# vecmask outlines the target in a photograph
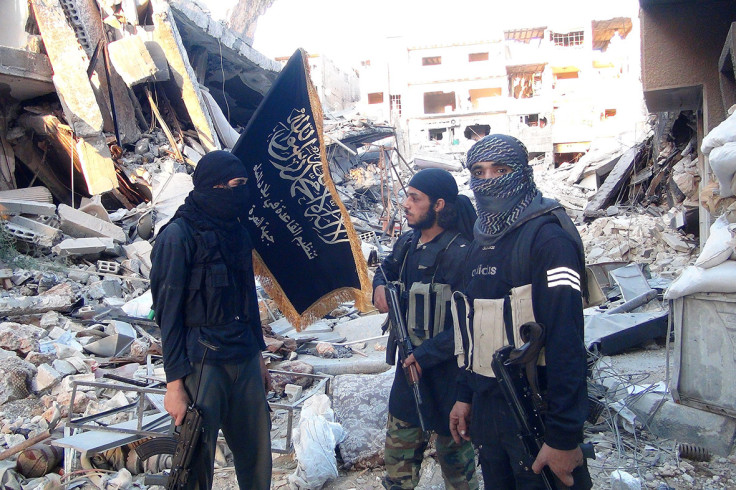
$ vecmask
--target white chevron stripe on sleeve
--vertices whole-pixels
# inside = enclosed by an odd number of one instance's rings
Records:
[[[578,291],[582,291],[580,289],[580,285],[576,283],[566,279],[559,279],[561,280],[550,281],[548,282],[548,286],[549,288],[562,286],[569,286],[574,289]]]

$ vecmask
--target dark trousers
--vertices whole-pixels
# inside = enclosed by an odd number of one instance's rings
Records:
[[[271,422],[265,394],[258,356],[238,364],[205,364],[196,404],[203,413],[203,431],[199,446],[193,454],[191,472],[187,487],[193,490],[212,489],[215,450],[219,430],[222,429],[226,441],[233,454],[236,475],[240,489],[266,490],[270,488],[272,466],[270,432]],[[185,380],[186,388],[192,397],[196,393],[200,364],[193,365],[194,371]]]
[[[483,418],[482,439],[483,443],[478,445],[478,454],[484,481],[485,489],[512,490],[543,490],[547,488],[541,476],[536,474],[532,470],[533,459],[527,454],[518,435],[518,428],[505,402],[500,397],[488,397],[485,401],[492,400],[482,406]],[[593,487],[586,465],[577,468],[572,472],[575,483],[572,488],[578,490],[587,490]],[[474,423],[478,414],[474,412],[473,417]],[[475,425],[472,429],[473,434],[477,434]]]

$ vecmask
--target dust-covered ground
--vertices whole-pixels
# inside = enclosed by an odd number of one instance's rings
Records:
[[[632,433],[627,431],[620,419],[603,413],[595,425],[586,425],[586,441],[594,443],[597,459],[588,461],[595,488],[602,489],[611,488],[611,472],[622,470],[640,481],[642,488],[661,489],[736,489],[736,454],[729,457],[711,456],[710,461],[696,461],[679,457],[677,441],[659,439],[640,426]],[[652,342],[643,347],[601,360],[603,367],[631,384],[646,386],[666,380],[666,347]],[[383,467],[347,471],[340,468],[338,478],[325,484],[324,489],[361,489],[382,488],[381,481]],[[425,454],[419,490],[444,490],[440,469],[431,446]],[[274,455],[272,489],[289,489],[288,476],[295,471],[297,463],[292,455]],[[214,487],[225,490],[238,488],[232,469],[218,469]],[[486,488],[494,488],[490,483]],[[670,346],[670,365],[672,364]]]

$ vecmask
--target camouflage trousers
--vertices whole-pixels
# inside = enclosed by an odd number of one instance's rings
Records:
[[[418,485],[421,465],[424,453],[429,441],[420,428],[396,418],[389,413],[385,445],[385,460],[386,474],[383,481],[383,485],[387,490],[413,489]],[[465,441],[459,445],[455,443],[451,437],[438,435],[436,441],[436,453],[441,469],[446,489],[453,490],[477,490],[479,486],[476,476],[475,452],[471,442]]]

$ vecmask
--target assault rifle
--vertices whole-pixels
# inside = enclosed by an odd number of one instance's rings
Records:
[[[535,460],[544,442],[544,415],[547,406],[540,393],[537,378],[537,364],[545,339],[543,325],[533,322],[527,322],[519,328],[524,345],[516,349],[511,346],[506,346],[493,353],[492,366],[502,392],[520,432],[519,436],[529,457],[529,468]],[[567,488],[548,467],[544,466],[541,475],[547,490],[562,490]],[[595,459],[595,453],[591,444],[581,444],[580,447],[585,458]],[[585,483],[576,480],[574,488]]]
[[[195,405],[200,387],[203,369],[208,350],[217,351],[219,348],[199,338],[199,343],[205,347],[194,397],[188,407],[182,425],[174,428],[174,438],[176,442],[176,447],[173,454],[171,471],[166,484],[166,490],[176,490],[185,488],[190,475],[192,455],[197,447],[202,430],[203,418],[201,410]]]
[[[388,323],[390,324],[391,334],[389,338],[389,344],[393,341],[398,348],[399,354],[399,360],[402,364],[413,352],[413,346],[409,337],[407,327],[401,309],[399,295],[396,285],[386,279],[385,290],[389,312],[388,317]],[[422,400],[419,388],[419,374],[415,365],[411,364],[408,368],[404,368],[405,375],[408,382],[412,389],[420,425],[423,432],[426,431],[422,413]],[[394,347],[390,345],[386,348],[389,350]],[[385,277],[385,273],[381,270]]]

